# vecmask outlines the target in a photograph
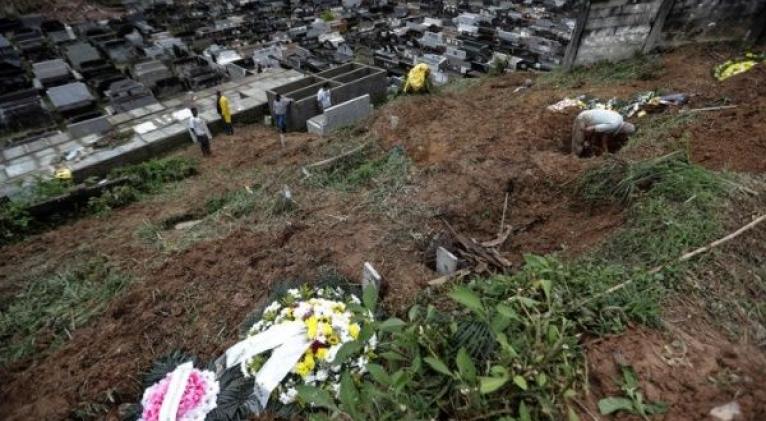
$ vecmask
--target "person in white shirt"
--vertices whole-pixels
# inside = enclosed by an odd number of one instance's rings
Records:
[[[580,156],[598,152],[603,153],[609,153],[609,144],[615,144],[619,137],[623,135],[628,136],[636,132],[635,126],[630,123],[624,121],[623,117],[616,111],[595,109],[581,112],[574,121],[571,146],[572,152]]]
[[[320,89],[317,94],[317,101],[320,107],[323,112],[332,105],[331,99],[331,95],[329,89],[329,84],[325,83]]]
[[[212,139],[211,133],[206,123],[202,118],[198,117],[198,111],[195,107],[191,109],[192,115],[188,121],[187,125],[192,141],[199,144],[202,151],[203,155],[208,156],[212,155],[210,144]]]
[[[280,133],[280,141],[283,147],[285,147],[285,139],[284,135],[287,131],[287,114],[289,107],[292,102],[292,99],[282,97],[280,94],[277,94],[272,104],[272,110],[277,128]]]

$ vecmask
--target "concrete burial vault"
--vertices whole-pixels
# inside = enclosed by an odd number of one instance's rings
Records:
[[[303,74],[292,70],[275,69],[175,98],[103,117],[110,128],[104,135],[92,134],[80,136],[73,131],[49,133],[36,139],[4,149],[0,155],[0,197],[12,195],[37,176],[49,176],[58,166],[71,168],[75,181],[81,181],[89,177],[106,175],[113,167],[144,161],[172,148],[190,141],[186,125],[191,104],[197,108],[214,133],[222,129],[222,123],[216,109],[216,91],[220,89],[230,98],[234,123],[260,122],[268,111],[267,92],[279,86],[285,86],[305,78]],[[56,108],[77,107],[93,99],[80,81],[71,84],[49,89],[48,95]],[[112,137],[111,132],[122,135]]]
[[[310,75],[274,88],[267,92],[270,106],[277,94],[293,100],[288,113],[287,123],[290,130],[306,130],[308,120],[323,113],[316,99],[316,94],[324,84],[328,84],[330,90],[332,103],[336,105],[344,103],[353,99],[369,95],[374,104],[385,99],[387,84],[387,78],[386,71],[376,67],[355,63],[350,63],[315,74]]]

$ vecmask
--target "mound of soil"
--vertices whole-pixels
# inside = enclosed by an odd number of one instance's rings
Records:
[[[742,172],[766,172],[766,119],[763,114],[766,109],[766,65],[762,64],[743,74],[738,75],[720,83],[720,97],[738,108],[707,112],[699,118],[703,121],[691,129],[692,159],[709,168]]]
[[[671,403],[662,420],[697,420],[710,419],[709,412],[714,408],[735,400],[740,406],[744,420],[766,420],[766,357],[759,349],[749,346],[734,346],[728,340],[702,323],[690,330],[670,326],[667,332],[637,328],[631,329],[619,336],[605,339],[587,347],[587,352],[591,385],[591,411],[598,414],[596,397],[625,396],[618,385],[622,378],[620,365],[631,365],[641,381],[642,390],[647,401]],[[639,419],[639,417],[622,414],[616,419]]]

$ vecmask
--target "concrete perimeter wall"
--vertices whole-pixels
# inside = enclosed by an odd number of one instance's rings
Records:
[[[565,68],[607,60],[614,61],[628,58],[639,52],[648,52],[659,47],[672,47],[690,43],[732,41],[744,41],[755,42],[762,36],[766,22],[766,0],[592,0],[585,3],[577,21],[572,40],[568,47],[564,61]]]

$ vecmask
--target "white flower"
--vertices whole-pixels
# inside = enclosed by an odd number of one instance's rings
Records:
[[[308,316],[312,313],[313,309],[312,305],[304,301],[298,303],[297,307],[294,309],[293,314],[297,320],[301,320]]]
[[[294,388],[290,388],[284,392],[280,394],[279,398],[280,402],[286,405],[291,403],[294,402],[298,394],[296,389]]]
[[[378,346],[378,338],[373,335],[364,343],[364,350],[357,353],[342,364],[333,363],[341,346],[353,340],[350,327],[352,323],[364,324],[374,322],[375,317],[369,310],[353,311],[348,307],[352,304],[362,304],[358,296],[346,293],[342,289],[333,287],[313,288],[311,296],[306,298],[297,288],[287,290],[279,300],[273,302],[264,309],[264,316],[271,321],[262,320],[253,324],[249,331],[252,336],[292,320],[304,321],[313,315],[320,319],[316,334],[313,339],[329,346],[325,358],[315,359],[316,367],[304,379],[294,372],[284,377],[275,390],[274,398],[287,405],[295,402],[297,398],[296,386],[306,384],[321,388],[335,394],[336,399],[339,393],[341,372],[348,370],[355,375],[365,373],[370,362],[369,354]],[[244,375],[252,377],[254,373],[249,373],[247,363],[242,363],[241,368]],[[284,298],[292,298],[290,306],[284,306],[279,303]],[[328,345],[331,338],[334,345]]]
[[[278,301],[273,301],[269,306],[265,308],[264,313],[272,313],[272,312],[276,313],[281,307],[281,306]]]
[[[332,321],[332,325],[334,329],[338,329],[340,330],[347,331],[350,319],[350,314],[344,313],[334,315]]]
[[[371,349],[375,349],[377,347],[378,341],[376,334],[373,334],[368,341],[368,345]]]
[[[369,360],[365,355],[361,356],[356,360],[355,365],[359,368],[359,372],[360,374],[364,374],[367,370],[367,365],[369,362]]]

